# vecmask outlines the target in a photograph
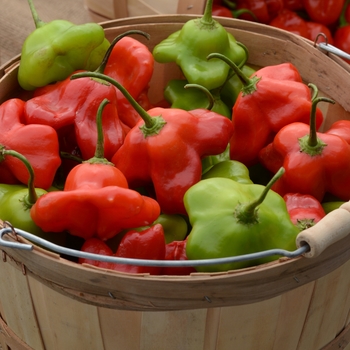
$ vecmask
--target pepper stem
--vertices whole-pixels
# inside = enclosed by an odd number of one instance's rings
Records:
[[[244,75],[244,74],[238,66],[231,60],[227,57],[219,53],[212,53],[207,56],[207,59],[218,58],[222,60],[229,65],[229,66],[239,78],[241,80],[242,84],[243,85],[241,90],[243,94],[243,96],[249,94],[251,94],[257,90],[257,83],[260,81],[261,77],[254,76],[250,78]]]
[[[147,33],[143,31],[139,30],[130,30],[121,34],[114,38],[105,54],[103,59],[100,65],[95,71],[97,73],[104,73],[104,70],[112,51],[114,47],[123,37],[135,34],[139,34],[143,36],[149,40],[151,36]]]
[[[268,183],[264,188],[258,199],[252,202],[245,204],[238,204],[234,211],[234,215],[240,223],[245,224],[254,224],[258,223],[258,217],[257,213],[259,205],[263,202],[271,188],[274,183],[285,173],[285,170],[282,166],[278,171]]]
[[[102,117],[103,111],[106,105],[111,102],[107,99],[104,99],[100,104],[97,113],[96,117],[97,133],[97,140],[95,152],[95,156],[86,161],[84,161],[84,163],[99,164],[109,164],[114,165],[114,164],[110,162],[105,158],[104,157],[104,137],[102,121]]]
[[[206,96],[208,100],[208,104],[207,109],[210,110],[213,108],[215,101],[213,94],[206,88],[204,86],[197,84],[187,84],[183,87],[186,88],[195,88],[200,90],[205,93]]]
[[[28,0],[28,2],[32,15],[33,19],[35,23],[36,28],[39,28],[45,25],[46,23],[42,21],[39,17],[37,12],[35,8],[32,0]]]
[[[28,189],[28,193],[24,198],[24,203],[27,208],[31,208],[36,202],[38,198],[36,191],[35,192],[34,179],[35,177],[34,170],[27,158],[18,152],[13,150],[7,150],[2,146],[0,146],[0,162],[4,160],[6,156],[10,156],[14,157],[18,159],[24,164],[28,171],[29,175],[28,184],[27,183]]]
[[[211,24],[213,23],[212,12],[213,0],[207,0],[203,16],[202,15],[201,22],[204,24]]]
[[[155,117],[151,117],[137,102],[121,84],[114,79],[106,75],[100,73],[92,72],[83,72],[79,73],[76,73],[69,78],[73,80],[79,78],[86,77],[95,78],[106,81],[118,88],[127,99],[128,101],[140,116],[143,120],[145,124],[142,126],[140,128],[143,133],[145,137],[151,136],[159,133],[166,123],[166,122],[161,116]]]
[[[308,154],[311,156],[313,156],[321,154],[323,149],[327,144],[320,140],[317,135],[316,124],[316,112],[317,104],[322,101],[322,102],[326,102],[334,104],[336,102],[330,98],[322,97],[316,97],[312,102],[310,116],[310,126],[309,135],[305,135],[304,137],[299,138],[300,151]]]

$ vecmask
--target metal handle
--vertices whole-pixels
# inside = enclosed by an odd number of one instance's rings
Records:
[[[276,255],[291,258],[299,257],[310,249],[307,244],[306,244],[292,252],[281,249],[274,249],[248,254],[232,257],[211,259],[191,260],[154,260],[140,259],[124,258],[112,256],[107,256],[80,251],[60,246],[22,230],[10,226],[6,226],[0,230],[0,246],[14,249],[33,250],[33,245],[4,239],[4,236],[9,235],[13,237],[18,235],[34,243],[60,254],[64,254],[69,256],[107,262],[131,265],[166,267],[181,267],[214,265],[253,260]]]
[[[350,54],[349,54],[338,48],[328,43],[328,39],[326,35],[323,33],[319,33],[315,39],[314,44],[314,46],[319,48],[320,49],[327,52],[327,53],[331,53],[343,58],[350,60]],[[325,42],[316,43],[321,35],[323,38],[324,36]]]

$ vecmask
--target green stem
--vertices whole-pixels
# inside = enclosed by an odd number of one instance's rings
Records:
[[[65,159],[74,161],[78,163],[82,163],[84,161],[79,157],[75,156],[72,154],[68,152],[65,152],[61,151],[60,154],[61,158],[64,158]]]
[[[308,86],[312,91],[311,101],[313,101],[317,98],[318,94],[319,91],[317,86],[315,84],[309,83]]]
[[[222,60],[229,65],[229,66],[235,73],[239,78],[241,81],[243,86],[241,90],[243,94],[244,95],[251,94],[257,90],[257,84],[261,78],[255,76],[251,78],[247,77],[235,63],[227,57],[219,53],[212,53],[207,56],[207,59],[217,58]]]
[[[106,75],[100,73],[92,72],[82,72],[72,75],[71,78],[72,80],[84,77],[96,78],[108,82],[118,88],[127,99],[128,101],[140,116],[143,120],[145,124],[142,126],[140,128],[143,133],[145,137],[151,136],[159,133],[166,123],[166,122],[161,116],[155,117],[151,117],[137,102],[121,84],[112,78]]]
[[[10,156],[14,157],[18,159],[24,164],[27,169],[29,173],[29,178],[27,186],[28,186],[28,194],[25,196],[24,201],[25,205],[29,208],[31,208],[36,202],[38,198],[35,190],[34,181],[35,176],[33,167],[31,165],[27,158],[18,152],[13,150],[7,150],[2,146],[0,147],[1,153],[0,161],[3,161],[5,158],[5,156]]]
[[[110,103],[109,99],[104,99],[100,104],[97,113],[96,117],[97,133],[97,141],[96,146],[95,153],[94,157],[91,158],[86,161],[84,161],[84,163],[99,164],[107,164],[113,165],[113,163],[109,162],[104,156],[104,137],[102,121],[102,117],[103,111],[106,105]]]
[[[205,8],[204,13],[201,19],[201,23],[206,24],[206,25],[209,24],[209,25],[213,23],[212,12],[213,0],[207,0]]]
[[[112,52],[114,47],[123,37],[135,34],[139,34],[143,36],[149,40],[151,36],[147,33],[143,31],[139,30],[130,30],[121,34],[114,38],[105,54],[105,55],[100,65],[95,71],[97,73],[104,73],[104,70],[110,56],[111,52]]]
[[[201,85],[197,84],[187,84],[183,87],[186,88],[195,88],[200,90],[205,93],[206,96],[208,100],[208,104],[207,109],[210,110],[213,108],[215,100],[212,94],[208,89]]]
[[[244,224],[256,224],[258,221],[258,217],[257,213],[258,207],[265,199],[273,184],[285,173],[285,170],[282,166],[278,171],[264,188],[258,199],[254,201],[247,204],[239,204],[236,208],[234,214],[238,221]]]
[[[33,19],[35,23],[36,28],[39,28],[45,25],[46,23],[42,21],[39,17],[37,12],[35,8],[32,0],[28,0],[28,2],[32,15]]]
[[[323,97],[316,97],[312,102],[311,110],[310,115],[310,130],[308,140],[308,146],[312,148],[314,148],[318,146],[319,145],[319,141],[317,136],[316,123],[316,114],[317,104],[322,101],[323,102],[328,102],[333,104],[336,102],[335,101],[329,98]]]

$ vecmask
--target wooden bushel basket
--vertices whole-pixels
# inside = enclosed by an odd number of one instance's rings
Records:
[[[11,349],[60,350],[64,349],[85,350],[142,350],[213,350],[318,350],[349,349],[350,327],[350,220],[334,220],[330,214],[314,227],[321,232],[342,232],[342,238],[329,246],[318,257],[310,258],[302,256],[292,259],[282,258],[271,263],[241,270],[210,274],[195,273],[190,276],[158,276],[125,274],[77,264],[36,246],[30,251],[0,247],[2,255],[0,262],[0,337],[3,350]],[[350,67],[339,58],[325,53],[308,41],[287,32],[255,23],[221,18],[220,22],[241,42],[247,46],[250,54],[249,63],[259,67],[291,61],[299,70],[306,83],[312,82],[318,86],[321,96],[331,97],[336,101],[336,105],[324,104],[325,128],[337,119],[350,119]],[[151,50],[156,44],[193,17],[187,14],[119,19],[103,23],[107,38],[111,40],[117,35],[130,29],[144,30],[152,36],[149,42],[138,36]],[[14,96],[24,96],[17,83],[18,56],[0,68],[0,102]],[[162,99],[163,89],[168,79],[181,76],[175,64],[156,65],[149,95],[154,102]],[[12,236],[7,235],[5,239],[16,241]],[[26,241],[18,236],[20,242]]]
[[[199,14],[203,13],[206,0],[106,0],[102,1],[96,0],[84,0],[85,5],[93,21],[100,22],[108,20],[128,17],[145,16],[151,16],[165,14]]]

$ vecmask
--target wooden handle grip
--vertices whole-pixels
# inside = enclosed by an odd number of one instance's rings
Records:
[[[348,202],[337,209],[329,213],[319,222],[315,225],[299,233],[296,239],[297,248],[299,248],[307,243],[310,247],[310,251],[306,252],[303,256],[310,258],[319,256],[326,248],[350,234],[350,203]]]

